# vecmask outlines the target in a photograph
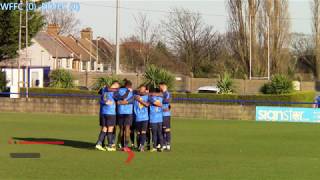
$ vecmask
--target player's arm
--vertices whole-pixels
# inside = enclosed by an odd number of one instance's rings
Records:
[[[117,103],[119,105],[123,105],[123,101],[122,103],[123,99],[120,97],[122,97],[119,93],[119,91],[116,91],[115,93],[114,91],[113,98]]]
[[[133,104],[133,98],[130,98],[126,100],[126,99],[128,96],[130,92],[130,90],[127,90],[125,94],[122,96],[118,93],[117,92],[116,98],[117,100],[117,104],[121,105],[132,104]]]
[[[166,112],[170,111],[171,107],[170,103],[171,97],[169,93],[167,92],[166,91],[163,95],[163,102],[161,103],[168,105],[169,105],[168,108],[163,109],[164,112]]]
[[[318,108],[318,103],[317,98],[314,102],[313,107],[314,108]]]
[[[103,95],[103,100],[104,104],[108,99],[107,96],[107,92],[103,92],[102,97]]]
[[[103,88],[99,88],[101,89],[98,91],[99,96],[100,95],[104,94],[101,92],[103,92]]]
[[[128,99],[124,100],[124,103],[129,104],[133,104],[134,102],[134,97],[131,93],[131,95]]]
[[[150,105],[157,106],[158,107],[162,107],[162,104],[163,103],[159,102],[154,101],[151,97],[150,99]]]
[[[120,97],[122,100],[126,99],[131,91],[129,88],[124,95]]]
[[[171,97],[169,93],[167,92],[166,91],[163,95],[164,100],[163,98],[163,104],[169,104],[170,102]]]
[[[117,92],[118,90],[118,88],[107,88],[106,90],[109,92]]]
[[[117,101],[121,101],[127,98],[129,93],[130,93],[130,90],[127,90],[125,94],[121,96],[118,90],[118,89],[115,91],[114,92],[113,98]]]
[[[136,98],[134,99],[138,101],[138,102],[146,107],[149,107],[150,105],[150,103],[148,102],[144,102],[146,101],[141,100],[139,95],[137,95],[133,98]]]
[[[109,98],[108,96],[108,92],[104,92],[103,95],[103,104],[109,105],[113,103]]]
[[[119,91],[115,91],[117,92],[115,98],[117,101],[122,101],[126,99],[131,91],[133,90],[129,89],[128,89],[125,94],[121,96],[118,92]]]

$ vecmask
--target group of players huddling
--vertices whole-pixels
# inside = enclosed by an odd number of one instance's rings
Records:
[[[140,85],[137,90],[133,90],[131,81],[125,79],[122,87],[118,81],[114,81],[111,86],[102,88],[99,93],[101,95],[100,104],[100,122],[101,130],[95,148],[102,151],[116,151],[116,144],[118,145],[118,149],[126,151],[129,147],[134,148],[137,148],[138,151],[143,152],[147,149],[153,152],[171,151],[170,143],[171,139],[170,124],[170,94],[165,83],[160,83],[157,88],[150,88],[145,85]],[[116,126],[118,133],[116,140]],[[152,148],[150,141],[152,135]],[[107,144],[103,143],[107,138]],[[134,142],[136,138],[136,146]],[[129,142],[131,142],[130,147]]]

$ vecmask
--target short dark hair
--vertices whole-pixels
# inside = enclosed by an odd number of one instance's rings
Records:
[[[140,84],[138,88],[146,87],[144,88],[148,89],[148,86],[144,84],[141,84],[141,86]]]
[[[150,86],[149,89],[150,92],[152,93],[156,92],[156,88],[155,88],[152,86]]]
[[[156,93],[160,93],[161,92],[159,88],[155,88],[154,91]]]
[[[168,85],[166,83],[162,81],[162,82],[159,83],[159,85]]]
[[[132,86],[132,82],[130,80],[124,79],[123,82],[124,80],[124,85],[125,87]]]

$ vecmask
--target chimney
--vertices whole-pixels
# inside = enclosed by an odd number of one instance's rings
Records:
[[[93,34],[92,29],[88,27],[88,28],[83,29],[81,32],[81,39],[85,39],[92,40],[93,36]]]
[[[47,27],[47,33],[50,35],[57,36],[59,34],[60,28],[58,24],[49,24]]]

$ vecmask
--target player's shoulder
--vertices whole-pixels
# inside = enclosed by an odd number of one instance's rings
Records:
[[[118,92],[119,90],[119,93],[125,93],[127,90],[127,88],[121,87],[123,88],[119,88]]]
[[[163,100],[165,98],[162,96],[157,96],[155,97],[159,100]]]
[[[170,97],[171,95],[172,94],[168,91],[166,91],[162,94],[164,94],[164,97]]]

